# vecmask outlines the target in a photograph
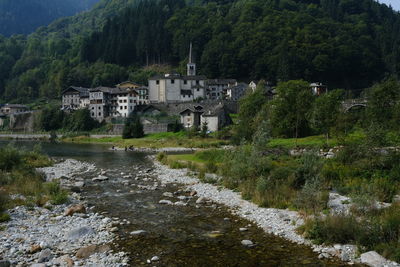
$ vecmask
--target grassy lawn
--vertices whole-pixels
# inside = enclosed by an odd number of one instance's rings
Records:
[[[63,138],[62,140],[63,142],[86,143],[101,143],[112,144],[121,147],[125,147],[130,146],[144,148],[153,148],[176,147],[201,148],[208,148],[217,147],[228,144],[228,141],[221,140],[214,138],[202,138],[198,137],[188,138],[185,132],[181,132],[175,133],[168,132],[164,133],[150,134],[142,138],[134,139],[123,139],[119,136],[112,137],[94,138],[86,136]]]
[[[352,143],[361,143],[365,140],[366,136],[363,132],[358,131],[348,135],[344,140],[340,140],[337,138],[330,138],[327,143],[326,137],[322,135],[314,136],[310,136],[302,138],[294,139],[296,138],[279,138],[271,139],[267,146],[270,148],[284,148],[291,149],[296,147],[307,148],[333,147],[342,144],[343,142]]]

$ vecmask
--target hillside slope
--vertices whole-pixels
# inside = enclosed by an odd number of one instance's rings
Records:
[[[70,85],[87,86],[111,86],[125,79],[131,79],[143,82],[151,72],[140,68],[149,64],[171,64],[179,71],[186,62],[189,44],[193,42],[195,57],[199,72],[211,78],[223,77],[243,80],[264,79],[274,82],[301,79],[326,83],[331,88],[343,88],[358,93],[360,89],[368,87],[387,76],[400,74],[400,15],[388,7],[371,0],[187,0],[102,0],[89,12],[71,17],[60,19],[46,27],[42,27],[28,38],[16,37],[0,40],[0,101],[11,101],[28,102],[40,98],[56,98],[64,88]]]
[[[87,10],[93,6],[99,0],[0,0],[0,34],[7,36],[14,34],[28,34],[34,31],[41,26],[47,25],[51,22],[61,17],[70,16],[82,11]]]

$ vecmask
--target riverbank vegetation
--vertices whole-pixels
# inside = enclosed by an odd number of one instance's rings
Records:
[[[221,140],[216,138],[210,137],[206,138],[202,138],[198,136],[188,137],[186,131],[181,131],[176,133],[170,132],[153,134],[149,134],[142,138],[124,139],[120,136],[106,137],[99,137],[99,138],[87,136],[66,137],[61,139],[62,142],[87,143],[93,143],[114,145],[118,147],[128,147],[132,146],[135,148],[150,148],[154,149],[161,148],[174,147],[197,148],[209,148],[218,147],[230,144],[229,140]]]
[[[318,97],[309,94],[308,84],[301,81],[292,81],[279,84],[277,88],[277,97],[269,100],[261,84],[254,93],[247,96],[242,100],[236,124],[232,129],[233,142],[239,144],[227,150],[209,150],[186,155],[172,155],[160,154],[157,159],[173,168],[181,168],[185,167],[197,172],[201,179],[206,172],[219,174],[220,179],[218,183],[224,186],[241,192],[243,198],[252,201],[260,206],[296,210],[305,216],[306,224],[298,230],[318,244],[352,243],[358,245],[361,251],[374,250],[395,261],[400,261],[400,245],[398,244],[400,221],[399,195],[400,191],[400,163],[398,114],[398,108],[400,101],[400,83],[395,79],[387,79],[367,90],[363,95],[367,107],[342,108],[342,91],[335,90]],[[329,205],[330,196],[333,192],[349,198],[342,205],[349,205],[349,210],[339,213]]]
[[[35,168],[50,166],[52,162],[49,158],[41,153],[38,147],[31,151],[18,148],[9,145],[0,149],[0,222],[8,220],[10,218],[6,210],[17,205],[36,206],[34,205],[42,206],[49,202],[56,205],[66,202],[68,198],[68,194],[65,190],[61,189],[59,185],[56,181],[52,182],[46,182],[43,176]]]

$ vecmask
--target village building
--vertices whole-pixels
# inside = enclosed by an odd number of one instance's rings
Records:
[[[134,89],[128,88],[120,88],[98,87],[90,90],[89,96],[90,100],[89,110],[92,118],[101,121],[108,117],[113,117],[115,118],[122,117],[126,118],[133,112],[138,104],[138,93]]]
[[[149,89],[145,86],[130,81],[126,81],[116,85],[116,87],[121,88],[130,89],[134,89],[138,94],[138,105],[144,105],[149,103],[148,90]]]
[[[256,91],[257,85],[255,81],[251,81],[249,84],[249,88],[251,88],[254,93],[255,89]]]
[[[224,91],[225,98],[226,100],[237,101],[245,95],[248,88],[249,88],[247,84],[243,83],[240,83],[234,86],[226,88]]]
[[[62,92],[62,110],[71,111],[88,107],[90,103],[89,98],[89,89],[87,88],[80,87],[70,86]]]
[[[26,105],[16,104],[6,104],[0,108],[0,112],[4,114],[4,115],[8,115],[22,113],[29,111],[29,109]]]
[[[201,75],[197,75],[196,65],[192,58],[192,45],[190,45],[189,60],[187,67],[187,75],[185,76],[177,73],[160,75],[149,78],[149,103],[165,103],[188,102],[200,99],[204,99],[206,95],[205,89],[206,85],[206,77]]]
[[[186,108],[186,109],[181,112],[180,111],[181,124],[186,128],[199,127],[200,125],[201,118],[201,114],[204,112],[203,107],[199,105],[194,105],[196,106]]]
[[[232,122],[227,109],[224,104],[221,103],[216,105],[205,105],[197,104],[193,103],[191,106],[187,107],[180,112],[181,123],[186,129],[194,127],[200,128],[202,125],[206,124],[209,131],[214,132],[219,130],[226,126],[231,124]]]
[[[237,85],[237,81],[234,79],[208,79],[206,83],[207,90],[206,91],[206,95],[207,99],[219,100],[227,98],[226,97],[226,92],[228,88],[232,87]]]
[[[323,85],[323,84],[319,82],[314,82],[316,83],[311,83],[310,85],[313,95],[319,96],[325,93],[327,93],[328,89],[326,85]]]

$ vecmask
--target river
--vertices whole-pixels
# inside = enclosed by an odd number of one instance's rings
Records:
[[[345,264],[331,260],[320,260],[316,254],[309,247],[293,244],[281,238],[266,234],[263,230],[236,216],[231,215],[229,211],[224,207],[213,205],[196,207],[195,201],[189,201],[188,206],[161,205],[158,201],[166,198],[161,195],[166,192],[175,192],[179,190],[179,185],[171,185],[153,190],[140,189],[137,185],[148,186],[153,186],[157,181],[155,177],[149,177],[136,180],[139,170],[144,170],[152,168],[152,161],[142,153],[119,151],[111,151],[108,146],[98,145],[54,144],[43,142],[41,146],[43,151],[52,157],[61,158],[70,158],[93,163],[99,168],[107,171],[107,175],[110,179],[104,182],[93,182],[87,177],[87,184],[82,194],[91,206],[95,206],[94,211],[124,220],[128,220],[130,224],[119,227],[119,239],[114,243],[115,251],[119,249],[130,253],[131,266],[149,265],[146,261],[154,256],[159,256],[160,261],[151,263],[151,266],[345,266]],[[15,145],[30,148],[37,143],[26,141],[18,141]],[[241,244],[241,240],[251,240],[257,245],[249,249]],[[148,233],[144,235],[131,235],[130,233],[137,230],[144,230]],[[127,185],[125,175],[132,175]],[[247,228],[247,231],[239,231],[239,228]],[[0,146],[8,142],[1,141]]]

